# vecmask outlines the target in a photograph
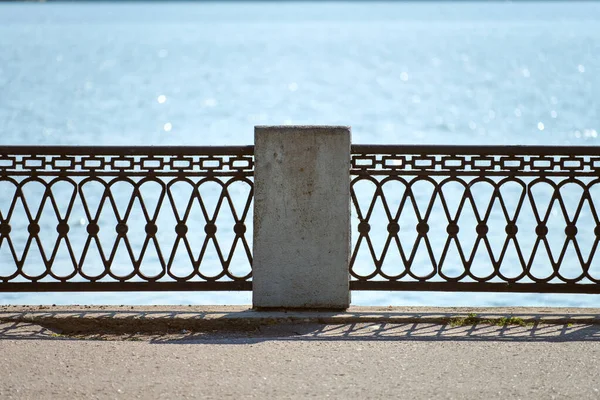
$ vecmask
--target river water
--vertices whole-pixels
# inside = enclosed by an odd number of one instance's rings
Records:
[[[600,126],[600,4],[592,2],[524,2],[322,3],[98,3],[0,3],[0,144],[179,145],[225,145],[253,143],[253,125],[288,124],[339,124],[352,126],[353,143],[512,144],[598,145]],[[353,293],[354,304],[491,305],[598,305],[598,296],[493,294],[385,293]],[[107,294],[2,294],[0,303],[38,303],[215,304],[250,303],[250,293],[111,293]]]

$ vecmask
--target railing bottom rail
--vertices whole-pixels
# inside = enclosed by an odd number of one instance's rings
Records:
[[[433,291],[456,292],[507,292],[530,293],[596,294],[600,294],[600,285],[596,284],[575,284],[563,283],[559,284],[547,283],[518,283],[488,282],[409,282],[387,281],[350,281],[350,289],[363,291],[367,290],[376,291]]]
[[[0,284],[0,292],[120,292],[153,291],[157,292],[172,291],[252,291],[252,281],[225,281],[209,282],[203,281],[201,282],[69,282],[65,283],[45,282],[9,282]]]

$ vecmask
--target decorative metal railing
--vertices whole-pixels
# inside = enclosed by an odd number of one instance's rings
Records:
[[[251,290],[251,238],[254,167],[254,147],[96,147],[0,146],[0,291]],[[351,177],[352,227],[351,288],[355,290],[412,290],[600,293],[600,256],[596,254],[600,235],[600,148],[588,147],[506,146],[397,146],[356,145],[352,147]]]
[[[114,147],[0,146],[0,291],[209,290],[249,290],[252,258],[246,227],[252,220],[253,176],[253,147]]]
[[[352,149],[351,188],[353,219],[353,249],[350,268],[352,290],[420,290],[600,293],[600,256],[597,251],[600,234],[600,147],[498,146],[388,146],[354,145]]]

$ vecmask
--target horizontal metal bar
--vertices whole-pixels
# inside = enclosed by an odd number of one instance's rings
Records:
[[[368,168],[364,170],[352,168],[349,173],[353,176],[362,176],[366,177],[371,176],[435,176],[484,177],[494,176],[509,177],[545,177],[549,176],[556,177],[595,177],[599,176],[598,171],[554,171],[550,170],[534,171],[512,170],[497,170],[499,171],[489,170],[482,171],[474,170],[451,169],[441,170],[434,170],[382,169]]]
[[[359,281],[355,280],[350,282],[350,290],[357,290],[384,291],[432,291],[455,292],[507,292],[530,293],[561,293],[584,294],[600,294],[600,284],[570,284],[564,283],[560,284],[544,283],[519,283],[485,282],[410,282],[388,281]]]
[[[565,146],[519,145],[419,145],[369,145],[355,144],[351,146],[351,154],[403,154],[442,155],[458,155],[475,154],[516,156],[517,155],[544,155],[553,156],[588,155],[592,156],[600,155],[600,146]]]
[[[214,172],[209,170],[187,171],[182,172],[174,170],[168,171],[162,170],[156,171],[116,171],[108,170],[86,171],[69,171],[51,170],[47,171],[42,170],[38,171],[12,171],[6,172],[0,171],[0,178],[14,177],[18,176],[35,177],[54,177],[54,176],[71,178],[72,177],[87,177],[91,176],[98,177],[154,177],[183,177],[187,178],[192,177],[251,177],[254,175],[253,171],[242,171],[232,170],[224,171],[220,170]]]
[[[252,291],[252,281],[241,281],[207,282],[202,282],[69,282],[65,283],[41,282],[0,283],[0,292],[104,292],[145,291]],[[350,281],[350,290],[391,291],[433,291],[456,292],[507,292],[530,293],[563,293],[600,294],[600,285],[590,284],[513,283],[475,282],[407,282],[385,281]]]
[[[64,282],[18,282],[0,283],[0,292],[95,292],[154,291],[158,292],[169,291],[248,291],[252,290],[252,281],[219,281],[215,282],[205,281],[199,282]]]
[[[13,155],[83,155],[87,156],[102,155],[129,155],[152,156],[215,155],[254,155],[254,146],[250,145],[246,146],[40,146],[2,145],[0,148],[0,155],[8,154]]]

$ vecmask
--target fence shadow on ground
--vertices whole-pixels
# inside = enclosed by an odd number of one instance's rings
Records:
[[[253,344],[271,341],[492,341],[515,342],[551,342],[600,341],[600,325],[592,324],[555,324],[535,323],[530,326],[518,326],[512,325],[498,326],[481,323],[463,326],[454,326],[450,324],[424,323],[349,323],[336,325],[316,324],[300,324],[262,327],[255,331],[243,333],[236,332],[206,333],[191,333],[175,337],[168,335],[155,337],[149,340],[153,343],[192,344]]]
[[[34,312],[22,311],[0,311],[0,340],[118,340],[141,341],[157,344],[250,344],[268,341],[495,341],[512,342],[551,342],[600,341],[599,315],[593,314],[560,315],[532,314],[511,314],[513,324],[504,324],[498,319],[481,322],[491,316],[496,318],[499,314],[478,314],[481,320],[472,322],[468,319],[458,318],[456,313],[381,312],[362,314],[344,313],[345,320],[339,317],[341,313],[258,313],[250,310],[230,313],[220,312],[176,311],[141,311],[116,309],[68,311],[38,310]]]

